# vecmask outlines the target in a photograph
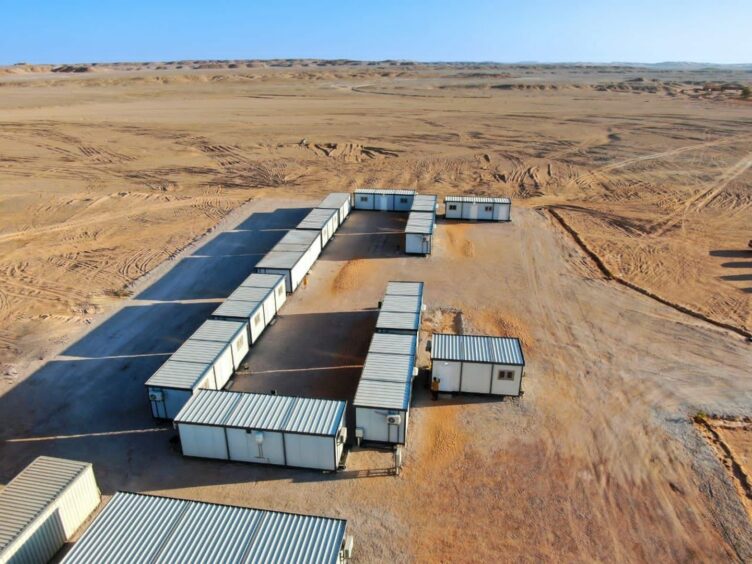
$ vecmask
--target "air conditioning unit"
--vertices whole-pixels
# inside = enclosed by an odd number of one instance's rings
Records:
[[[388,424],[393,425],[400,425],[401,423],[401,415],[397,414],[389,414],[391,415],[387,415],[386,420]]]
[[[159,401],[163,401],[163,393],[160,391],[150,391],[149,394],[149,400],[158,402]]]
[[[352,536],[348,535],[343,542],[342,551],[342,560],[350,560],[352,557],[353,546],[354,542]]]

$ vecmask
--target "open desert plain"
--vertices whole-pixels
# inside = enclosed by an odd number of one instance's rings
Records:
[[[741,85],[752,83],[752,71],[744,67],[422,64],[290,60],[8,67],[0,69],[0,473],[3,485],[40,454],[92,461],[103,495],[122,490],[345,518],[355,541],[353,562],[563,561],[567,562],[752,561],[752,226],[752,102],[741,95]],[[152,419],[143,384],[247,275],[271,247],[327,194],[365,187],[411,188],[425,194],[512,197],[511,223],[470,223],[438,219],[430,257],[403,254],[405,214],[353,211],[235,377],[231,389],[352,400],[387,280],[424,280],[426,310],[420,337],[420,367],[428,368],[427,340],[435,330],[520,337],[527,362],[521,398],[444,397],[432,402],[422,378],[416,380],[403,471],[393,476],[389,451],[353,447],[345,471],[330,473],[183,458],[172,426]]]

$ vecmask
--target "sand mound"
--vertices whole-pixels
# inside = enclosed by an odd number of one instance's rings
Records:
[[[348,162],[361,162],[365,160],[390,158],[399,156],[397,152],[379,147],[371,146],[366,146],[354,143],[321,143],[317,144],[305,143],[301,143],[302,146],[320,156],[331,158]]]
[[[475,248],[473,242],[468,238],[466,234],[468,227],[466,224],[448,224],[445,230],[448,244],[447,249],[451,255],[457,258],[473,258],[475,255]]]
[[[433,333],[462,333],[462,313],[460,310],[451,308],[430,309],[424,316],[422,326],[424,330]]]
[[[530,350],[534,348],[534,342],[530,333],[524,324],[517,319],[510,315],[493,309],[487,309],[476,309],[465,312],[464,323],[464,329],[467,334],[478,334],[504,336],[515,337],[519,338],[525,351]]]
[[[361,259],[354,259],[345,263],[332,281],[332,291],[335,293],[345,292],[359,287],[366,282],[370,269],[366,261]]]

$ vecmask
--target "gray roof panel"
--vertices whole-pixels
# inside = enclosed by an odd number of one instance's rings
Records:
[[[215,320],[210,319],[204,322],[191,336],[189,340],[218,342],[227,344],[231,342],[236,336],[246,330],[247,325],[247,321],[237,321]]]
[[[520,341],[516,338],[507,337],[467,335],[434,334],[432,338],[431,358],[435,359],[496,364],[516,365],[524,366],[525,362]]]
[[[300,515],[124,492],[118,491],[62,561],[67,564],[76,563],[105,562],[112,564],[139,562],[216,562],[239,563],[243,562],[302,563],[320,563],[335,564],[346,533],[347,521],[323,517]]]
[[[387,311],[403,313],[419,313],[422,308],[421,296],[386,295],[382,302],[381,311]]]
[[[0,560],[5,561],[2,556],[2,552],[23,533],[25,529],[55,501],[78,476],[92,466],[88,463],[44,456],[39,456],[7,484],[0,492]]]
[[[261,302],[273,295],[273,288],[252,287],[244,286],[240,286],[226,299],[230,300],[234,300],[254,302]]]
[[[304,251],[281,251],[273,250],[268,253],[256,264],[256,268],[267,269],[272,269],[291,270],[298,262],[305,253]]]
[[[305,245],[309,247],[316,242],[318,238],[318,234],[307,230],[302,230],[294,229],[289,231],[288,231],[286,235],[282,237],[278,244],[290,244]]]
[[[472,203],[482,203],[505,204],[511,204],[511,200],[509,198],[497,197],[469,196],[446,196],[443,202]]]
[[[416,212],[430,212],[432,215],[436,213],[437,195],[426,195],[418,194],[414,196],[413,202],[411,207],[411,211]]]
[[[359,194],[359,193],[366,194],[393,195],[402,195],[413,196],[416,194],[415,190],[403,189],[384,189],[364,188],[356,189],[354,193]]]
[[[173,422],[178,423],[201,425],[222,425],[240,400],[240,394],[221,390],[210,390],[202,389],[192,396],[184,405],[175,417]]]
[[[323,435],[336,435],[345,411],[346,402],[331,400],[307,398],[296,398],[295,402],[290,411],[288,419],[283,430],[292,433],[318,434]]]
[[[191,390],[205,377],[212,367],[210,362],[182,362],[170,358],[144,383],[148,387],[154,387]]]
[[[424,283],[423,282],[407,281],[390,281],[387,285],[385,295],[399,295],[422,296]]]
[[[262,310],[262,302],[234,300],[228,299],[221,304],[211,315],[215,317],[225,317],[243,319],[249,319],[254,316],[256,312]]]
[[[433,213],[430,213],[411,211],[408,217],[407,223],[404,232],[411,234],[432,234],[434,227],[434,217]]]
[[[350,194],[343,192],[336,193],[331,193],[322,200],[318,207],[318,208],[329,209],[338,209],[342,207],[345,203],[350,201]]]
[[[361,380],[377,380],[401,382],[412,381],[415,361],[414,357],[409,355],[400,355],[376,353],[369,353],[366,358],[361,376]]]
[[[399,330],[415,331],[417,333],[420,323],[420,313],[409,313],[385,311],[381,310],[377,319],[376,329]]]
[[[369,348],[369,353],[376,353],[402,355],[415,356],[417,343],[417,335],[375,333],[371,341]]]
[[[273,288],[284,281],[284,276],[280,274],[267,274],[253,273],[241,283],[239,287]]]
[[[213,364],[229,344],[216,341],[208,341],[189,339],[170,357],[172,361],[191,362],[203,364]]]
[[[282,430],[288,417],[295,398],[284,396],[276,396],[265,394],[242,393],[234,392],[241,397],[238,402],[222,424],[228,426],[249,429],[260,429],[272,431],[278,431]]]
[[[321,230],[331,221],[333,217],[339,217],[337,209],[323,209],[315,208],[309,212],[303,220],[298,224],[297,229],[316,230]]]
[[[361,379],[358,386],[353,403],[354,406],[404,410],[409,409],[412,387],[412,382],[394,382],[375,380],[369,380]]]

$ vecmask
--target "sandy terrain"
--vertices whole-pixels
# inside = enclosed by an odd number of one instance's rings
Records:
[[[0,360],[3,364],[0,404],[0,479],[6,481],[39,453],[93,460],[104,493],[125,489],[347,517],[356,538],[356,561],[556,560],[751,560],[752,529],[734,467],[691,421],[698,412],[743,419],[752,413],[751,349],[742,336],[752,330],[752,259],[745,249],[752,221],[750,105],[731,92],[702,88],[703,83],[744,81],[744,71],[625,69],[354,66],[267,68],[243,68],[111,67],[71,73],[14,68],[0,79]],[[321,194],[365,185],[410,186],[429,193],[505,194],[516,198],[511,225],[439,224],[431,258],[404,257],[399,250],[400,215],[355,213],[320,258],[308,286],[296,293],[254,351],[235,389],[301,389],[330,398],[351,396],[374,321],[373,310],[388,279],[423,278],[429,306],[423,330],[514,333],[524,339],[528,362],[524,399],[501,402],[461,397],[433,403],[418,383],[405,470],[399,478],[388,474],[389,454],[356,449],[345,473],[333,475],[183,459],[170,442],[171,428],[155,426],[146,408],[143,382]],[[718,431],[748,469],[749,429],[726,431]]]

